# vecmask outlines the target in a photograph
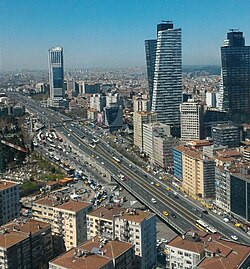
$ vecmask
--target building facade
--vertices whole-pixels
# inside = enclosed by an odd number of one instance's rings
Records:
[[[200,140],[202,137],[202,121],[203,123],[202,117],[203,113],[202,109],[202,105],[200,103],[196,102],[192,99],[189,99],[188,101],[181,104],[180,107],[181,127],[181,139],[183,142],[187,142],[193,140]]]
[[[91,268],[92,269],[136,269],[135,264],[135,259],[134,246],[129,243],[117,240],[112,240],[97,236],[95,236],[90,240],[81,245],[76,248],[72,249],[60,256],[55,259],[49,263],[49,269],[74,269],[78,268],[85,269]]]
[[[230,148],[233,147],[238,147],[240,144],[241,137],[240,136],[240,130],[238,126],[230,124],[217,124],[212,127],[212,136],[214,143],[214,145],[226,146]]]
[[[142,151],[143,147],[143,124],[147,123],[156,122],[157,118],[157,117],[156,113],[150,112],[143,112],[139,111],[141,112],[134,112],[133,115],[134,136],[134,145],[139,147]]]
[[[44,269],[48,268],[48,262],[53,256],[52,241],[51,228],[49,224],[43,222],[37,221],[30,219],[21,219],[21,218],[0,227],[0,268],[7,269]]]
[[[2,181],[1,179],[0,184],[0,225],[2,225],[20,216],[20,198],[19,185],[15,183],[8,181]]]
[[[136,112],[140,111],[149,112],[150,110],[150,100],[148,100],[147,96],[143,95],[141,96],[137,96],[134,98],[133,99],[133,111]]]
[[[173,165],[173,148],[178,145],[179,145],[180,141],[178,138],[175,138],[171,136],[154,136],[153,143],[153,149],[154,149],[153,153],[153,157],[155,164],[168,171],[172,171]]]
[[[99,207],[98,209],[94,210],[87,215],[88,235],[89,239],[97,235],[103,236],[109,238],[114,238],[134,244],[135,248],[136,262],[136,268],[147,269],[151,269],[156,261],[156,216],[151,213],[133,209],[126,209],[119,207],[109,207]]]
[[[51,224],[52,229],[52,233],[55,239],[55,248],[59,253],[62,248],[68,250],[73,247],[76,247],[87,239],[86,214],[92,209],[92,205],[88,203],[75,201],[69,201],[65,203],[60,202],[55,199],[51,197],[46,197],[41,199],[34,202],[32,206],[32,215],[35,220],[43,221]]]
[[[94,94],[90,96],[90,108],[96,109],[98,112],[102,112],[104,108],[106,105],[106,96],[104,95],[98,94]]]
[[[170,125],[180,125],[180,116],[179,107],[182,101],[182,68],[181,45],[181,29],[173,29],[173,22],[168,22],[157,25],[157,41],[155,62],[154,75],[153,91],[152,104],[152,111],[157,113],[157,118],[159,122]]]
[[[154,153],[154,137],[156,136],[163,135],[169,136],[170,134],[170,128],[168,125],[160,123],[161,122],[153,122],[149,123],[144,123],[143,126],[143,151],[152,159],[153,159]]]
[[[222,65],[221,74],[221,83],[220,90],[219,105],[220,109],[229,111],[231,114],[234,122],[240,123],[241,122],[249,122],[250,118],[250,46],[245,46],[245,40],[242,32],[233,29],[227,33],[227,38],[224,42],[224,46],[221,49],[221,61]]]
[[[107,126],[111,132],[114,131],[116,131],[122,128],[123,126],[123,110],[121,105],[112,105],[114,106],[105,107],[104,110],[104,122],[105,126]]]
[[[192,150],[188,150],[182,153],[182,165],[183,187],[189,194],[199,196],[203,198],[210,198],[215,197],[215,164],[214,160],[206,157],[198,151]]]
[[[59,46],[60,47],[54,47],[49,49],[48,54],[49,54],[48,58],[49,64],[49,74],[50,94],[50,105],[53,106],[58,107],[62,106],[64,97],[65,97],[64,80],[64,75],[63,48]]]
[[[153,87],[154,79],[155,61],[156,55],[157,41],[156,39],[153,39],[149,40],[145,40],[145,49],[146,55],[147,73],[148,80],[149,94],[150,100],[149,105],[150,110],[152,106]]]

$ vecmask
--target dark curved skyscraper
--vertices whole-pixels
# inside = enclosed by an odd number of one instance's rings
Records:
[[[63,99],[65,95],[64,88],[64,78],[63,57],[63,48],[59,46],[60,47],[54,47],[49,49],[48,53],[50,54],[48,55],[49,61],[49,73],[50,93],[50,105],[53,106],[58,107],[62,105]]]
[[[224,41],[224,45],[221,49],[221,60],[222,64],[221,75],[221,82],[219,100],[219,106],[221,110],[229,111],[232,117],[232,120],[238,123],[243,122],[250,122],[250,46],[245,46],[245,40],[242,32],[236,30],[232,30],[227,34],[227,39]]]
[[[180,116],[179,107],[182,101],[182,72],[181,37],[181,29],[174,29],[173,23],[170,20],[157,25],[157,40],[146,40],[145,43],[149,87],[151,106],[151,110],[157,113],[157,120],[162,123],[176,126],[180,125]]]
[[[154,74],[155,66],[156,48],[157,44],[157,40],[156,39],[153,39],[149,40],[145,40],[145,45],[146,59],[147,67],[148,85],[149,89],[150,105],[150,110],[152,105],[153,87]]]

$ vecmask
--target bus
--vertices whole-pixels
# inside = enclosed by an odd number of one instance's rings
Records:
[[[54,141],[49,137],[47,137],[47,140],[51,143]]]
[[[117,163],[121,163],[121,162],[117,157],[113,156],[113,158]]]
[[[95,149],[96,145],[95,143],[90,143],[89,146],[94,149]]]
[[[99,139],[95,138],[94,138],[91,140],[95,143],[98,143],[99,141]]]
[[[201,230],[205,231],[209,233],[217,233],[217,230],[204,221],[199,219],[197,220],[196,221],[196,226]]]

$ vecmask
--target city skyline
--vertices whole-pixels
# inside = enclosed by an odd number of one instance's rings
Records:
[[[250,2],[246,0],[237,1],[233,0],[226,1],[204,0],[201,5],[199,0],[185,1],[173,1],[167,4],[164,0],[148,1],[118,1],[110,0],[102,1],[98,0],[88,1],[71,1],[67,0],[51,2],[47,0],[36,2],[29,0],[20,2],[15,0],[11,1],[3,0],[0,4],[1,13],[0,24],[1,29],[0,62],[0,71],[22,69],[47,70],[47,49],[54,46],[64,46],[65,62],[65,68],[84,68],[146,66],[145,59],[144,40],[155,36],[155,29],[151,26],[157,24],[164,20],[171,20],[175,22],[176,27],[182,29],[183,65],[190,65],[220,64],[220,49],[226,36],[223,34],[231,28],[236,28],[244,32],[247,46],[250,35],[248,13],[250,6]]]

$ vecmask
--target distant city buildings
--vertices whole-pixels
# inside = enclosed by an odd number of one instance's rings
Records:
[[[63,48],[61,47],[54,47],[49,49],[48,54],[49,54],[48,58],[49,64],[49,77],[50,91],[49,104],[50,106],[59,107],[64,107],[63,100],[65,96],[64,81],[64,69],[63,62],[64,64],[63,57]]]
[[[221,75],[221,83],[219,101],[219,106],[221,110],[225,110],[230,112],[234,122],[240,123],[245,122],[249,122],[250,118],[250,46],[245,46],[245,40],[242,32],[234,29],[227,33],[227,38],[224,42],[224,45],[221,49],[221,60],[222,64]]]
[[[172,22],[157,24],[157,42],[151,41],[153,42],[146,41],[146,52],[148,76],[150,92],[152,88],[151,84],[152,78],[152,73],[154,73],[153,78],[153,82],[152,111],[157,113],[157,118],[159,122],[170,125],[180,125],[180,119],[179,106],[182,101],[182,68],[181,45],[181,29],[174,29]],[[154,62],[154,51],[156,53]]]

